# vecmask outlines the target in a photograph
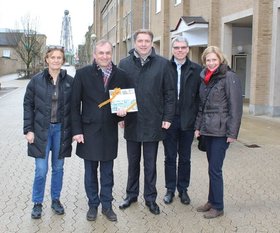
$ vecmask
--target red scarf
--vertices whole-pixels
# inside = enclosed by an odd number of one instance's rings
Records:
[[[216,70],[218,68],[215,69],[211,71],[208,69],[207,68],[206,74],[204,80],[204,82],[207,86],[213,74]]]

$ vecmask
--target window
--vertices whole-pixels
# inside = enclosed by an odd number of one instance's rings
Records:
[[[175,6],[181,3],[181,0],[175,0]]]
[[[156,13],[159,13],[161,10],[161,0],[156,0]]]
[[[3,50],[2,58],[3,57],[10,58],[11,54],[10,50]]]

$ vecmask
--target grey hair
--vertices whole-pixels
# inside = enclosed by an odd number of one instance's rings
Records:
[[[172,39],[171,45],[173,48],[174,43],[177,42],[185,42],[188,48],[189,44],[187,38],[183,36],[176,36],[176,37]]]
[[[109,44],[111,48],[112,52],[113,51],[113,47],[112,43],[108,40],[104,39],[100,39],[102,40],[97,41],[93,49],[94,54],[96,51],[96,47],[100,45],[101,45],[101,46],[105,44]]]

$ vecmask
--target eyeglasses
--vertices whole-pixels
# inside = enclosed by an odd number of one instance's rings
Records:
[[[56,45],[51,45],[47,47],[47,51],[49,52],[53,50],[59,50],[64,51],[64,46]]]
[[[180,46],[174,46],[173,49],[175,50],[179,50],[179,49],[183,50],[187,49],[187,46],[183,46],[179,47]]]

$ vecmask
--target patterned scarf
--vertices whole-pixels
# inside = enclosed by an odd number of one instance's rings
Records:
[[[102,70],[104,85],[105,90],[106,90],[108,83],[108,81],[112,72],[112,62],[110,62],[110,64],[106,67],[101,68],[96,62],[97,68]]]

